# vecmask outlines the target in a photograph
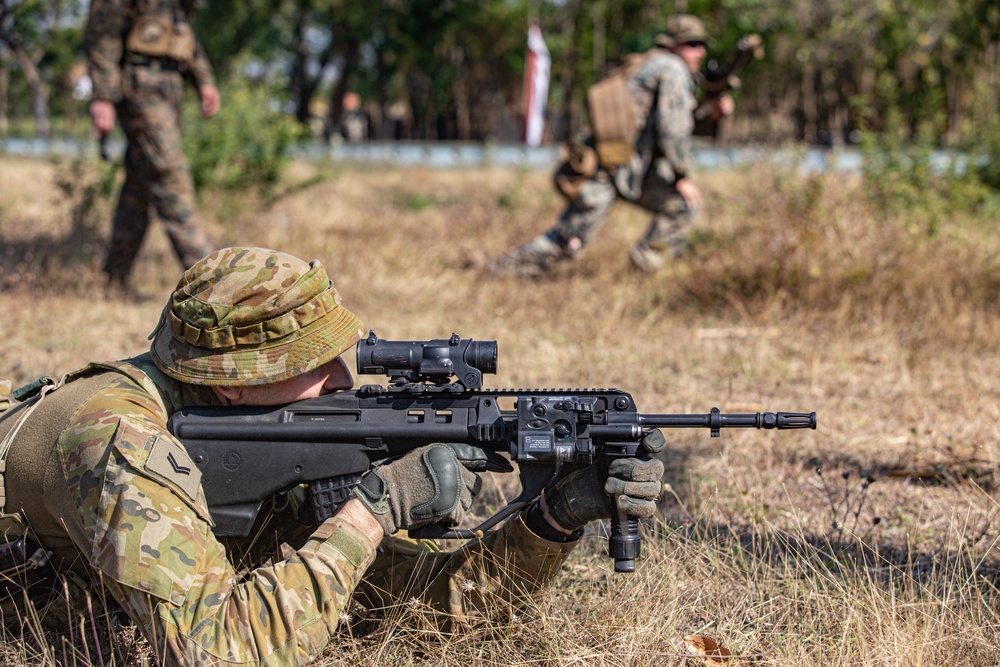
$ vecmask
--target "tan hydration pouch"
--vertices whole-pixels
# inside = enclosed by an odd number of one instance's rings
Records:
[[[601,167],[611,170],[627,162],[634,152],[637,129],[637,110],[628,87],[628,81],[657,50],[652,49],[644,53],[629,55],[621,66],[611,71],[602,79],[588,88],[588,109],[595,147]]]
[[[596,152],[601,166],[607,169],[611,169],[627,162],[634,150],[634,139],[636,131],[636,114],[631,95],[628,90],[626,78],[619,74],[614,73],[590,87],[588,91],[588,105]]]
[[[194,58],[196,41],[193,30],[191,26],[187,21],[181,20],[175,20],[173,24],[173,30],[168,57],[185,64]]]
[[[138,54],[153,57],[169,58],[182,63],[190,61],[194,57],[195,43],[193,30],[187,21],[175,19],[170,11],[160,11],[143,15],[136,18],[126,38],[126,50]]]

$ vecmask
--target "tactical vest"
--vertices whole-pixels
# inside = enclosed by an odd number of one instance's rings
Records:
[[[14,591],[21,588],[32,600],[39,616],[47,626],[65,621],[66,600],[62,597],[63,589],[70,605],[76,611],[82,611],[91,575],[88,565],[81,560],[71,534],[75,534],[77,542],[86,539],[79,522],[72,520],[76,510],[68,488],[62,493],[62,469],[55,447],[62,431],[68,427],[82,404],[115,380],[115,372],[126,375],[146,388],[152,397],[158,397],[153,381],[139,369],[123,361],[89,365],[58,380],[42,378],[13,392],[0,392],[0,405],[6,404],[10,409],[0,408],[0,614],[4,621],[20,618],[20,612],[11,604],[17,602]],[[64,588],[57,580],[60,575],[68,582]],[[48,395],[58,391],[59,399],[47,399]],[[58,564],[58,572],[48,565],[50,560]],[[54,598],[49,589],[57,588]],[[44,495],[43,488],[52,490]]]
[[[193,3],[180,0],[141,0],[135,3],[134,12],[131,17],[131,26],[126,36],[125,47],[127,52],[149,57],[166,58],[182,63],[188,63],[195,57],[196,41],[190,21],[190,17],[193,12]]]
[[[628,57],[623,65],[610,71],[606,76],[588,89],[588,108],[594,143],[600,165],[606,169],[612,169],[627,162],[634,152],[637,130],[637,110],[628,87],[628,81],[658,48],[640,54],[633,54]]]
[[[19,467],[15,476],[8,473],[9,457],[14,440],[31,443],[26,452],[38,468],[37,473],[47,466],[57,433],[49,433],[61,420],[51,413],[52,402],[42,403],[46,395],[59,388],[71,378],[68,374],[59,383],[51,378],[42,378],[11,392],[8,383],[0,383],[0,389],[6,390],[0,398],[0,616],[5,627],[26,619],[24,605],[29,601],[33,608],[32,614],[50,629],[59,629],[67,617],[66,603],[78,613],[84,610],[88,587],[87,578],[72,571],[65,572],[61,580],[49,564],[52,554],[25,519],[22,513],[26,506],[44,507],[42,488],[18,489],[15,493],[21,500],[7,504],[11,489],[24,484],[24,470]],[[69,501],[62,506],[66,512],[74,511]]]

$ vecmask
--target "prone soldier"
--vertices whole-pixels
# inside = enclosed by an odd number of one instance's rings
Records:
[[[209,255],[184,273],[155,327],[149,352],[123,361],[94,363],[57,381],[33,383],[30,396],[0,415],[1,529],[25,568],[44,565],[69,579],[76,590],[103,587],[137,624],[163,664],[287,665],[310,662],[329,644],[350,599],[375,613],[416,597],[448,623],[462,625],[477,612],[516,602],[548,583],[580,539],[586,523],[613,515],[609,493],[617,495],[617,510],[634,517],[652,517],[661,488],[663,435],[654,428],[642,439],[646,453],[624,466],[567,466],[534,502],[486,537],[448,553],[393,535],[432,523],[458,524],[481,488],[480,471],[511,469],[500,455],[468,445],[431,444],[373,469],[334,514],[310,533],[287,527],[308,525],[286,514],[295,511],[295,502],[274,504],[250,540],[224,543],[215,536],[198,465],[168,427],[171,415],[187,406],[278,405],[352,388],[353,377],[342,357],[366,332],[359,318],[346,308],[322,264],[261,248],[227,248]],[[60,595],[40,612],[67,616]],[[6,620],[25,618],[9,605],[1,606]]]
[[[126,135],[125,180],[120,193],[104,266],[110,292],[134,295],[129,282],[133,266],[149,226],[151,208],[164,225],[175,254],[186,270],[213,249],[196,209],[193,180],[182,149],[181,126],[184,79],[191,80],[199,92],[202,117],[211,117],[219,111],[221,100],[208,59],[190,26],[195,4],[192,0],[91,0],[85,35],[85,48],[95,95],[89,109],[95,128],[102,137],[111,132],[117,119]]]
[[[665,265],[664,253],[677,258],[687,250],[686,231],[702,204],[701,190],[689,178],[692,166],[691,142],[697,105],[695,75],[704,61],[709,37],[700,18],[683,14],[669,18],[665,32],[657,37],[656,47],[644,54],[633,55],[627,63],[590,89],[588,93],[592,134],[570,148],[570,157],[555,174],[556,186],[569,201],[554,228],[494,259],[489,268],[497,274],[530,277],[541,275],[564,260],[578,258],[597,233],[619,198],[636,204],[654,214],[645,236],[631,250],[628,257],[635,268],[652,273]],[[724,94],[712,100],[710,113],[717,117],[731,114],[735,104],[730,96]]]

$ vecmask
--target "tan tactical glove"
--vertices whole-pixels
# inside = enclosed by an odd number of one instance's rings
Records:
[[[615,511],[610,498],[617,497],[617,507],[631,517],[646,518],[654,516],[658,510],[656,502],[662,491],[663,462],[649,455],[661,452],[666,440],[658,429],[653,429],[643,438],[643,446],[647,453],[639,457],[613,459],[608,463],[599,459],[592,465],[581,467],[572,466],[561,473],[553,484],[544,491],[538,510],[550,521],[562,529],[567,537],[578,536],[582,528],[590,521],[609,519]]]
[[[353,492],[371,511],[389,536],[401,529],[410,529],[433,523],[459,524],[482,486],[482,480],[474,471],[490,471],[509,472],[514,470],[507,460],[494,452],[463,444],[446,443],[429,445],[415,450],[394,461],[376,467],[365,476]]]

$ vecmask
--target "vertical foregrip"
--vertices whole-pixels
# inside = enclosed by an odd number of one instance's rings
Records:
[[[619,509],[611,520],[611,530],[609,540],[609,556],[615,560],[615,572],[632,572],[635,568],[635,562],[640,556],[642,539],[639,533],[639,520],[626,514]]]

